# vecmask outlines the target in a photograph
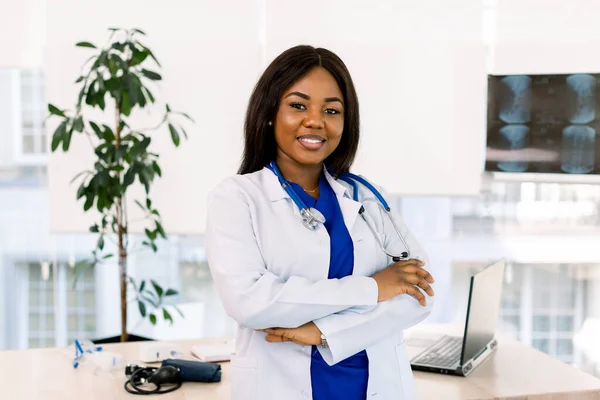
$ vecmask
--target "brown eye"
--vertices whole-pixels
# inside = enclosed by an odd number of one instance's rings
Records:
[[[289,105],[292,107],[298,110],[306,110],[306,108],[303,104],[299,103],[293,103]]]

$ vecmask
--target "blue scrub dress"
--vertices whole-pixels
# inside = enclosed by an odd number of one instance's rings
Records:
[[[334,365],[330,366],[325,362],[317,348],[313,345],[311,361],[311,377],[313,400],[365,400],[369,374],[368,369],[369,361],[365,350]],[[324,175],[322,175],[319,182],[320,195],[318,200],[309,195],[298,184],[290,183],[307,207],[313,207],[320,211],[326,219],[325,227],[330,237],[330,259],[328,279],[338,279],[352,274],[354,262],[354,252],[352,239],[346,227],[340,207],[335,194]]]

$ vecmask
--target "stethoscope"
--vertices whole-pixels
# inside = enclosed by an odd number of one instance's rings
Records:
[[[396,262],[410,257],[410,249],[395,221],[391,213],[390,207],[378,190],[365,179],[352,173],[345,173],[337,177],[352,186],[353,190],[353,200],[358,202],[358,182],[362,184],[370,190],[377,199],[369,199],[362,202],[373,201],[380,207],[381,207],[390,220],[397,234],[406,250],[399,255],[392,254],[391,252],[387,251],[376,230],[372,223],[365,217],[365,209],[362,203],[359,213],[372,233],[382,251]],[[310,230],[315,230],[319,224],[324,224],[326,220],[322,213],[315,208],[307,206],[298,195],[288,181],[284,179],[275,162],[272,160],[268,167],[277,177],[282,187],[291,198],[298,208],[301,216],[303,225]]]

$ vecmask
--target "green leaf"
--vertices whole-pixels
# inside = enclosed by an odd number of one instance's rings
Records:
[[[160,177],[162,176],[162,172],[161,169],[156,161],[153,161],[152,166],[152,167],[156,174]]]
[[[122,94],[121,111],[125,116],[129,116],[131,112],[131,104],[129,99],[129,95],[127,91],[124,91]]]
[[[137,286],[135,283],[134,279],[130,276],[129,277],[128,275],[127,280],[132,286],[136,292],[138,291]]]
[[[66,116],[63,111],[59,109],[55,106],[51,104],[48,104],[48,111],[53,115],[57,115],[62,117],[66,117]]]
[[[129,186],[134,182],[135,178],[136,168],[136,164],[132,164],[126,173],[123,180],[123,184],[125,187]]]
[[[173,319],[169,312],[164,308],[163,309],[163,316],[165,320],[170,322],[171,326],[173,323]]]
[[[187,133],[184,128],[180,126],[179,128],[180,128],[186,140],[188,139],[188,137]]]
[[[142,292],[144,290],[146,283],[146,282],[147,281],[143,280],[140,285],[139,292]]]
[[[111,48],[112,48],[121,52],[125,52],[124,51],[126,47],[126,43],[116,42],[112,44]],[[115,60],[113,59],[113,61],[117,61]]]
[[[89,42],[79,42],[75,45],[78,47],[94,48],[94,49],[98,48],[96,46]]]
[[[186,113],[177,113],[183,116],[193,123],[195,123],[195,120]]]
[[[90,232],[97,233],[99,232],[99,228],[97,224],[94,225],[89,228],[89,230]]]
[[[104,246],[104,237],[102,236],[100,236],[97,243],[97,247],[101,250],[103,250]]]
[[[103,137],[107,142],[111,142],[115,140],[115,135],[112,130],[108,125],[104,124],[103,123],[104,132]]]
[[[130,46],[130,49],[131,47],[133,52],[132,56],[130,66],[135,66],[140,64],[144,62],[145,60],[149,55],[150,54],[146,51],[140,51],[134,48],[134,46]]]
[[[179,146],[180,142],[180,138],[179,134],[175,128],[172,124],[168,124],[171,136],[173,142],[176,147]]]
[[[162,226],[159,222],[156,222],[156,230],[160,236],[164,239],[166,239],[166,234]]]
[[[167,103],[166,106],[166,112],[169,113],[171,112],[171,109],[169,105]]]
[[[75,83],[79,83],[83,81],[85,78],[84,76],[80,76],[75,82]]]
[[[85,183],[82,183],[78,189],[76,198],[78,199],[82,198],[85,194],[86,188]]]
[[[145,304],[141,301],[138,301],[138,305],[140,313],[143,316],[141,317],[145,317],[146,315],[146,308]]]
[[[150,91],[150,90],[145,87],[142,87],[151,103],[153,103],[155,102],[155,98],[154,97]]]
[[[139,29],[135,28],[131,30],[134,32],[136,32],[140,34],[145,36],[147,34]]]
[[[138,41],[135,43],[140,46],[143,50],[148,52],[149,54],[159,67],[162,65],[160,63],[151,50]]]
[[[70,130],[67,132],[68,131],[63,132],[63,136],[62,147],[63,151],[66,152],[69,150],[71,140],[73,132],[73,125]]]
[[[137,200],[135,200],[135,202],[141,209],[145,211],[147,209]]]
[[[108,259],[113,257],[115,255],[111,254],[107,254],[103,256],[103,259]]]
[[[149,316],[150,321],[152,325],[156,325],[157,319],[155,315],[156,314],[151,313]]]
[[[53,152],[57,149],[60,144],[64,139],[64,135],[66,132],[67,120],[65,120],[59,125],[53,134],[51,145],[51,149]]]
[[[151,231],[147,228],[145,228],[145,232],[148,238],[152,241],[154,241],[156,239],[157,233],[153,231]]]
[[[73,123],[73,130],[77,132],[82,132],[84,128],[83,116],[80,116],[76,118]]]
[[[142,69],[141,72],[145,77],[149,79],[154,81],[158,81],[162,79],[161,75],[153,71]]]
[[[124,89],[128,95],[132,109],[134,107],[138,104],[139,99],[138,98],[138,93],[137,84],[130,73],[123,78]]]
[[[163,290],[161,286],[157,284],[154,280],[151,280],[151,282],[159,298],[162,297],[163,293]]]
[[[92,206],[94,201],[94,195],[92,194],[88,194],[88,197],[87,195],[86,200],[84,206],[84,211],[88,211]]]
[[[146,205],[148,209],[150,209],[152,205],[152,202],[150,198],[147,198],[146,201]]]
[[[94,122],[93,121],[89,121],[89,123],[92,128],[98,137],[98,138],[102,139],[103,138],[103,134],[101,130],[98,125]]]
[[[177,290],[173,289],[169,288],[165,294],[165,296],[171,296],[179,294],[179,292]]]

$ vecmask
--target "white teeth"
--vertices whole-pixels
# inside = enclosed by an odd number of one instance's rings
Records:
[[[304,138],[299,139],[305,142],[313,144],[317,144],[323,142],[320,140]]]

